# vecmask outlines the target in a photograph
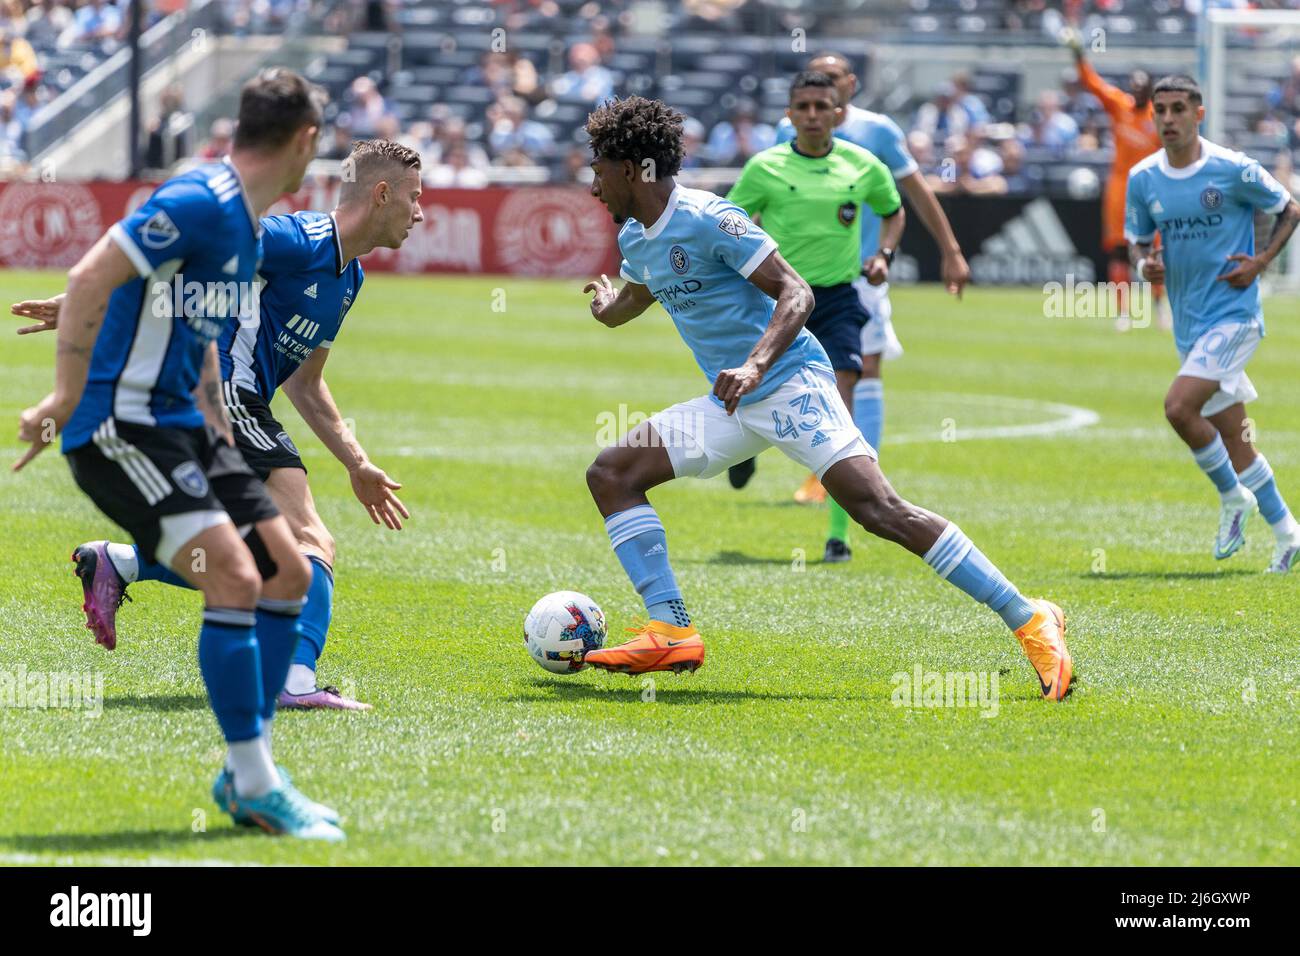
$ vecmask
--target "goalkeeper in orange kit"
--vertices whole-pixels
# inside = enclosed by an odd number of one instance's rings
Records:
[[[1080,85],[1099,100],[1110,118],[1114,147],[1114,156],[1103,194],[1102,213],[1102,245],[1108,256],[1108,280],[1120,290],[1118,326],[1122,331],[1130,326],[1127,290],[1130,279],[1129,259],[1124,232],[1125,200],[1129,170],[1138,162],[1161,148],[1152,113],[1152,82],[1149,74],[1139,69],[1130,73],[1128,93],[1104,81],[1086,60],[1078,33],[1069,30],[1064,39],[1074,54]],[[1163,288],[1157,285],[1154,290],[1156,301],[1161,300]]]

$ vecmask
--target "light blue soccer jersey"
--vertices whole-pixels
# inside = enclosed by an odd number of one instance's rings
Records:
[[[259,273],[265,284],[261,289],[259,313],[227,328],[219,342],[222,377],[270,402],[277,388],[295,372],[317,347],[330,349],[365,277],[357,259],[345,263],[334,217],[318,212],[298,212],[263,219],[263,259]]]
[[[62,449],[67,452],[87,443],[107,419],[157,427],[198,428],[204,421],[192,395],[198,383],[206,350],[228,325],[256,308],[255,276],[260,254],[260,227],[233,166],[223,162],[205,164],[163,183],[143,205],[109,229],[109,235],[140,274],[113,291],[94,347],[85,390],[63,433]]]
[[[834,136],[855,144],[870,151],[887,166],[896,181],[917,172],[919,167],[907,148],[905,135],[899,126],[887,116],[862,109],[850,104],[847,108],[847,118],[833,132]],[[879,246],[880,218],[864,206],[862,210],[862,254],[864,263],[874,255]],[[795,129],[788,118],[783,118],[777,126],[777,144],[795,139]]]
[[[1201,157],[1189,167],[1177,169],[1170,166],[1163,148],[1132,167],[1128,178],[1125,231],[1127,241],[1148,243],[1160,232],[1177,349],[1187,355],[1198,338],[1219,322],[1249,322],[1262,316],[1259,283],[1239,290],[1216,278],[1235,267],[1226,258],[1231,254],[1254,255],[1254,211],[1277,214],[1290,202],[1289,193],[1255,160],[1201,138]]]
[[[747,280],[751,273],[777,249],[775,241],[753,223],[740,207],[707,191],[689,189],[676,185],[661,217],[649,227],[629,218],[617,237],[623,258],[619,273],[627,281],[646,285],[670,316],[711,384],[721,371],[742,366],[767,328],[774,310],[774,301]],[[831,368],[823,346],[804,328],[788,348],[773,364],[756,390],[742,398],[741,405],[755,402],[773,392],[804,365]]]

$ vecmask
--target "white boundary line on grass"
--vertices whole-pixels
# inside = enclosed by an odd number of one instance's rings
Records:
[[[927,399],[951,400],[957,408],[973,404],[990,408],[1021,410],[1039,410],[1056,416],[1050,420],[1016,425],[964,427],[957,423],[952,441],[1028,437],[1046,437],[1083,429],[1098,424],[1102,418],[1096,411],[1082,407],[1006,396],[935,392],[924,394]],[[944,441],[941,430],[927,432],[904,432],[898,435],[886,437],[885,445],[937,442]]]
[[[964,427],[956,425],[953,439],[944,439],[941,427],[934,430],[904,432],[886,436],[885,445],[962,441],[1032,437],[1048,437],[1092,427],[1102,421],[1099,413],[1084,407],[1007,396],[936,392],[925,392],[925,398],[951,401],[957,409],[972,405],[1021,411],[1036,410],[1055,416],[1049,420],[1015,425]],[[398,446],[385,451],[389,456],[420,458],[441,456],[447,450],[428,446]],[[914,394],[903,390],[903,395]]]
[[[166,867],[181,866],[208,867],[262,867],[262,863],[199,858],[195,859],[152,856],[140,857],[105,856],[92,853],[75,856],[51,856],[27,853],[0,853],[0,865],[31,866],[47,865],[52,866]]]

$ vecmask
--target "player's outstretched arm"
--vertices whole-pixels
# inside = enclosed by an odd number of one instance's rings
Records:
[[[374,523],[384,525],[393,530],[402,530],[402,519],[410,519],[410,513],[394,492],[402,487],[371,461],[342,416],[323,377],[323,371],[330,349],[317,347],[299,368],[282,385],[283,390],[304,420],[326,447],[347,469],[355,496],[363,504]]]
[[[37,319],[37,324],[18,328],[17,334],[22,335],[57,329],[60,308],[65,297],[65,293],[61,293],[51,298],[40,300],[26,300],[11,305],[11,314],[23,318]]]
[[[32,445],[13,467],[16,472],[52,443],[79,403],[86,381],[95,343],[104,319],[109,299],[114,290],[137,275],[134,264],[106,233],[68,273],[68,284],[57,325],[55,389],[38,404],[25,410],[20,417],[19,439]]]
[[[742,367],[721,371],[715,380],[713,394],[724,403],[728,414],[734,413],[742,397],[755,389],[774,362],[787,350],[803,327],[814,305],[814,298],[810,287],[777,251],[773,251],[748,277],[750,282],[777,302],[767,328]]]
[[[643,313],[655,300],[647,286],[633,282],[626,282],[621,290],[615,290],[611,281],[606,275],[602,274],[599,279],[587,283],[583,289],[584,294],[594,292],[590,307],[593,317],[611,329],[625,324]]]
[[[957,241],[950,223],[931,186],[919,170],[902,178],[898,182],[921,221],[940,249],[941,255],[941,279],[948,292],[960,298],[963,290],[970,279],[970,269]],[[882,237],[881,245],[897,249],[897,243],[890,245]]]

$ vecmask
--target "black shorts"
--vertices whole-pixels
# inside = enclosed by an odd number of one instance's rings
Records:
[[[297,468],[306,471],[297,449],[287,432],[274,416],[269,405],[258,393],[240,387],[231,382],[223,382],[223,397],[238,447],[246,461],[263,482],[275,468]]]
[[[158,547],[168,529],[171,533],[172,555],[185,540],[173,540],[188,527],[195,534],[212,525],[163,521],[174,516],[224,512],[237,527],[274,517],[279,513],[266,490],[239,453],[208,426],[192,429],[167,428],[119,422],[110,417],[99,426],[92,441],[66,454],[75,481],[103,513],[127,531],[149,561],[158,560]]]
[[[860,372],[862,367],[861,350],[861,330],[870,317],[856,290],[851,283],[813,287],[815,304],[805,326],[819,341],[827,353],[834,370]]]

